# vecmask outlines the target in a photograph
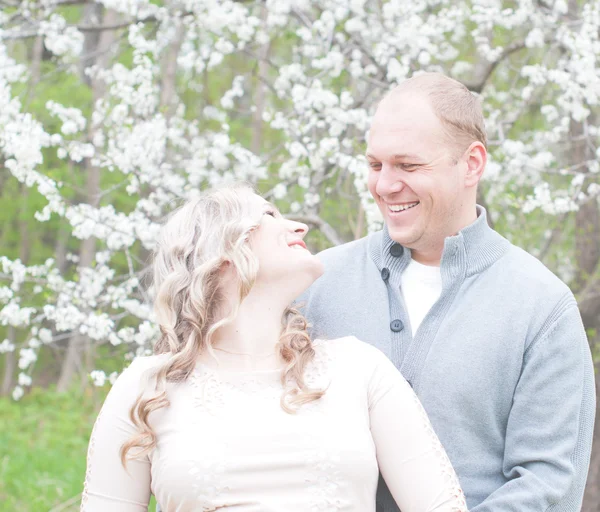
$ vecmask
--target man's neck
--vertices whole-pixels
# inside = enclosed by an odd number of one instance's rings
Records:
[[[475,205],[473,208],[468,210],[458,221],[456,224],[456,228],[449,230],[450,234],[448,235],[442,240],[436,243],[433,243],[428,247],[421,249],[411,248],[411,256],[413,260],[424,265],[431,266],[440,266],[444,248],[445,239],[456,235],[462,230],[473,224],[477,219],[477,210]]]
[[[428,266],[440,266],[441,264],[442,251],[428,252],[422,252],[415,250],[411,250],[411,258],[418,263]]]

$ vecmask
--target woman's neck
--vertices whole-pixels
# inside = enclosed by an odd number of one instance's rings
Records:
[[[282,318],[287,305],[277,298],[278,293],[261,293],[260,288],[254,287],[250,293],[239,306],[236,316],[233,320],[216,331],[212,339],[212,345],[219,360],[220,366],[228,366],[232,365],[241,369],[253,369],[259,366],[271,366],[280,364],[276,349],[282,330]],[[201,361],[210,358],[210,354],[201,354]]]

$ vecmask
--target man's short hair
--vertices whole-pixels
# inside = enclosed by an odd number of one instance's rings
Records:
[[[449,144],[456,147],[458,151],[465,151],[470,144],[476,141],[481,142],[487,149],[487,139],[483,112],[480,99],[468,90],[466,86],[459,82],[440,73],[426,72],[414,76],[401,83],[387,95],[393,96],[407,92],[413,92],[421,94],[428,98],[435,114],[440,120]]]

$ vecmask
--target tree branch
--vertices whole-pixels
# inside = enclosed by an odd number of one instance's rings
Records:
[[[333,227],[320,217],[318,215],[306,214],[297,214],[299,215],[292,214],[284,216],[291,220],[304,223],[319,229],[328,240],[333,244],[337,246],[345,243],[345,242]]]
[[[504,60],[514,53],[526,48],[524,40],[512,44],[505,49],[497,59],[489,64],[478,81],[474,83],[463,83],[467,88],[473,92],[477,93],[481,93],[486,83],[498,65]]]
[[[74,25],[78,30],[82,32],[92,32],[101,31],[116,30],[120,29],[125,28],[133,24],[142,23],[158,22],[156,16],[148,16],[148,17],[110,25]]]

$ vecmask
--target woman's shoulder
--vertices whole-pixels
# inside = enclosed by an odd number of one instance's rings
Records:
[[[385,356],[379,349],[353,336],[346,336],[333,339],[315,339],[312,344],[317,352],[321,351],[347,357],[365,357],[378,359]]]
[[[334,368],[335,366],[348,369],[354,372],[358,370],[369,376],[378,366],[387,362],[391,363],[385,355],[377,348],[353,336],[348,336],[344,337],[331,339],[317,339],[312,342],[315,350],[315,359],[323,361],[329,361]]]
[[[168,354],[161,354],[155,355],[138,356],[133,359],[128,367],[124,369],[124,372],[135,373],[139,374],[160,367],[168,358]]]
[[[128,366],[123,369],[113,387],[120,386],[134,387],[139,390],[146,387],[149,381],[160,366],[165,363],[168,357],[165,353],[159,355],[139,356],[134,358]]]

